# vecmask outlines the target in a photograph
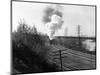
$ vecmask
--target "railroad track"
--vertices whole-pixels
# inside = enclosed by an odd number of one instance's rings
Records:
[[[53,44],[51,48],[53,51],[52,55],[56,63],[57,62],[60,66],[60,60],[62,60],[62,68],[65,70],[74,70],[89,69],[95,69],[96,66],[95,63],[96,65],[95,60],[95,55],[93,55],[85,53],[78,51],[77,51],[70,49],[64,47],[59,45],[60,46],[54,45]],[[59,54],[59,50],[61,50],[61,58],[63,59],[60,59]]]
[[[54,49],[55,49],[54,52],[58,52],[57,51],[58,50],[63,50],[63,53],[65,49],[66,50],[69,52],[74,53],[78,55],[80,55],[84,57],[91,58],[89,59],[94,59],[95,61],[95,55],[85,53],[78,51],[66,48],[60,45],[56,46],[58,45],[54,45],[53,48]],[[56,48],[54,48],[54,47],[55,47]],[[56,50],[56,51],[55,51],[55,50]]]

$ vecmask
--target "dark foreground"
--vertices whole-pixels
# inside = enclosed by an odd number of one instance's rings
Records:
[[[23,63],[20,59],[20,62],[15,63],[17,64],[15,68],[14,67],[14,71],[16,74],[21,73],[39,73],[50,72],[65,71],[81,70],[84,70],[95,69],[96,67],[95,55],[89,54],[74,50],[66,48],[60,45],[50,45],[52,46],[48,46],[49,50],[51,50],[50,54],[47,55],[53,58],[49,60],[49,64],[48,61],[43,60],[42,62],[41,59],[38,55],[33,55],[34,59],[35,58],[32,62],[28,63],[27,62]],[[30,57],[30,59],[28,57],[28,60],[30,60],[33,58]],[[52,60],[54,61],[50,63],[50,60]],[[60,54],[61,51],[61,56]],[[31,54],[33,53],[28,53]],[[17,59],[16,60],[17,62]],[[26,65],[27,64],[29,65]]]

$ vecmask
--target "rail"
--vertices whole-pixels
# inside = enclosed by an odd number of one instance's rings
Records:
[[[74,57],[78,57],[78,58],[86,60],[86,62],[90,61],[88,62],[93,62],[93,65],[95,66],[95,55],[91,55],[91,56],[90,58],[89,54],[85,55],[85,56],[81,54],[81,55],[77,53],[73,53],[72,50],[69,52],[70,49],[66,48],[67,49],[57,49],[57,51],[53,51],[52,54],[54,60],[57,59],[60,61],[55,61],[56,63],[59,62],[60,67],[61,71],[68,70],[80,70],[80,68],[76,66],[73,66],[72,64],[72,66],[68,64],[63,62],[63,58],[66,58],[68,54],[69,55],[73,55]],[[79,61],[76,62],[81,63]],[[68,49],[68,53],[67,51]],[[94,68],[96,67],[94,67],[92,67]],[[91,67],[91,69],[92,69],[92,68]]]

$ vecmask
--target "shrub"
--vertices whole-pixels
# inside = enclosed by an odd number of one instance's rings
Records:
[[[12,46],[13,62],[13,69],[15,69],[19,72],[14,72],[16,73],[20,72],[21,73],[27,73],[42,72],[49,72],[58,71],[58,69],[57,65],[53,63],[52,59],[53,58],[49,56],[50,51],[46,45],[45,44],[46,40],[45,40],[46,38],[39,33],[37,31],[35,27],[31,28],[30,28],[25,24],[20,24],[16,32],[12,32]]]

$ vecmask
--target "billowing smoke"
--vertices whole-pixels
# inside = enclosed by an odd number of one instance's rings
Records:
[[[54,36],[55,32],[61,28],[63,23],[62,17],[63,17],[61,10],[62,7],[57,5],[55,7],[51,7],[51,6],[46,8],[45,13],[44,11],[45,14],[43,18],[43,21],[46,27],[47,32],[46,30],[46,32],[49,37],[50,40],[54,39]]]
[[[83,47],[88,50],[91,51],[95,51],[95,42],[92,41],[94,40],[86,40],[82,42]]]

